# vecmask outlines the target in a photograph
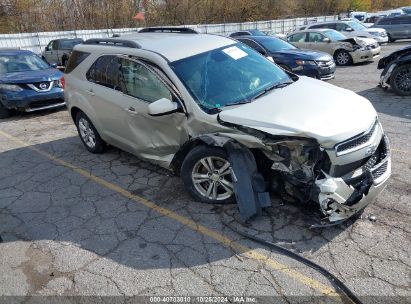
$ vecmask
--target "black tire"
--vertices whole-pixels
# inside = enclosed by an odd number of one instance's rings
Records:
[[[68,58],[64,56],[63,58],[62,56],[62,66],[65,67],[66,67],[66,63],[67,65]]]
[[[353,64],[353,60],[350,54],[345,50],[337,50],[334,55],[334,59],[337,65],[342,66],[348,66]]]
[[[4,106],[0,101],[0,119],[2,119],[9,118],[11,115],[11,111],[5,107]]]
[[[390,85],[392,89],[397,95],[404,96],[411,96],[411,85],[408,83],[408,85],[403,82],[408,82],[409,82],[411,77],[411,64],[407,64],[395,68],[390,77]]]
[[[389,33],[388,36],[388,41],[389,43],[393,43],[397,40],[396,39],[392,39]]]
[[[197,168],[197,164],[203,159],[207,157],[212,157],[216,159],[220,159],[224,160],[228,163],[228,158],[227,154],[224,149],[203,145],[202,146],[198,146],[192,149],[185,158],[181,168],[180,175],[188,192],[190,193],[193,198],[202,203],[213,204],[227,204],[235,202],[235,196],[233,191],[229,197],[224,198],[224,194],[225,190],[221,184],[217,186],[218,195],[222,195],[220,199],[213,199],[212,197],[208,197],[202,194],[198,189],[198,187],[202,188],[209,187],[212,182],[212,177],[209,178],[210,181],[205,181],[201,183],[197,183],[198,186],[195,185],[193,179],[193,171]],[[226,175],[224,181],[229,180],[231,183],[231,175]],[[218,184],[220,182],[214,181]],[[214,190],[215,185],[212,187]]]
[[[104,152],[106,147],[105,143],[101,138],[98,132],[91,121],[84,113],[80,111],[80,112],[77,113],[76,118],[76,125],[80,139],[88,151],[95,154],[99,154]],[[88,126],[91,130],[93,133],[95,145],[91,145],[90,142],[86,142],[86,140],[83,136],[81,131],[80,130],[80,123],[84,123],[86,121],[88,125]]]

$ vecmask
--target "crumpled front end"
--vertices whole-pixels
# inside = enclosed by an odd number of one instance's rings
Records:
[[[391,163],[389,143],[386,135],[381,136],[377,147],[373,143],[371,138],[366,145],[362,144],[362,149],[358,144],[358,149],[351,152],[365,151],[370,156],[362,160],[340,166],[331,166],[332,170],[337,173],[332,176],[324,172],[321,177],[317,178],[315,183],[318,189],[318,201],[322,212],[329,222],[335,222],[347,219],[363,209],[379,195],[386,185],[391,172]],[[347,149],[356,149],[356,144],[366,140],[369,134],[365,134],[361,137],[357,137],[346,143]],[[379,123],[377,123],[375,128],[369,132],[378,133]],[[339,171],[343,174],[339,177],[337,171]],[[328,153],[338,153],[337,149],[335,152],[328,151]]]

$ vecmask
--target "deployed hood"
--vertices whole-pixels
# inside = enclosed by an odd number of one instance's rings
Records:
[[[332,59],[332,58],[329,54],[322,52],[312,50],[304,49],[290,49],[286,50],[281,50],[273,52],[269,52],[269,55],[275,56],[276,55],[287,55],[289,56],[294,54],[295,58],[305,60],[303,59],[310,60],[317,60],[326,61]]]
[[[361,37],[352,37],[354,38],[349,38],[341,40],[338,41],[343,42],[347,42],[351,43],[355,45],[365,46],[374,44],[378,43],[375,39],[371,38]]]
[[[283,88],[276,89],[248,104],[238,106],[234,108],[226,108],[218,115],[222,121],[255,129],[274,135],[298,136],[316,139],[324,148],[332,148],[337,143],[341,142],[365,131],[372,125],[376,118],[377,114],[374,108],[368,100],[352,92],[321,81],[306,77],[301,77],[298,81]]]
[[[34,71],[16,72],[12,73],[0,74],[0,83],[14,84],[21,83],[30,83],[48,81],[60,79],[64,74],[58,70],[53,68],[49,68],[49,69]]]

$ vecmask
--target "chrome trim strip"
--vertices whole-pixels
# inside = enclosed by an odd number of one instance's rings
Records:
[[[54,85],[54,81],[50,81],[48,88],[43,90],[42,89],[38,89],[35,85],[31,84],[27,84],[27,86],[37,92],[46,92],[50,91],[53,87]],[[44,83],[49,82],[47,81],[43,81],[45,82],[41,82]]]
[[[340,143],[335,146],[335,149],[337,157],[340,156],[359,150],[367,146],[371,142],[374,140],[377,133],[377,128],[381,128],[381,126],[378,120],[379,119],[376,119],[369,129],[366,131],[357,136],[346,141]],[[338,152],[338,147],[342,145],[356,140],[370,133],[371,132],[373,132],[372,135],[368,141],[358,146],[345,150]]]
[[[25,109],[25,112],[32,112],[42,110],[55,108],[65,106],[66,104],[66,102],[61,102],[63,103],[54,104],[41,107],[35,108],[30,108],[30,107]]]

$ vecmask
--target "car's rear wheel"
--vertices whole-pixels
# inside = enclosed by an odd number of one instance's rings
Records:
[[[352,65],[353,61],[351,56],[347,51],[343,50],[340,50],[335,53],[334,58],[337,64],[337,65],[344,66]]]
[[[80,138],[87,150],[91,152],[96,154],[104,152],[106,145],[104,141],[101,138],[99,134],[90,120],[83,112],[79,112],[76,116],[76,124],[77,128]]]
[[[2,119],[7,118],[11,116],[11,111],[5,107],[4,106],[0,101],[0,119]]]
[[[404,96],[410,96],[411,94],[411,64],[406,65],[400,66],[395,68],[390,77],[390,85],[394,92],[399,95]]]
[[[185,159],[181,168],[180,175],[189,193],[197,200],[203,203],[214,204],[226,204],[234,202],[234,188],[227,154],[223,149],[207,146],[198,146],[189,152]]]

